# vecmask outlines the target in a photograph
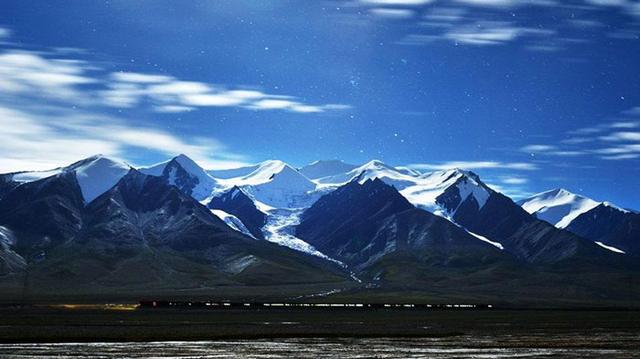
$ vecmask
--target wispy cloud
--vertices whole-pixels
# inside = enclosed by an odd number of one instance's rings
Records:
[[[414,16],[414,11],[408,9],[386,8],[374,8],[369,10],[370,13],[375,16],[390,19],[405,19],[410,18]]]
[[[443,170],[455,168],[459,168],[468,170],[489,169],[499,169],[522,170],[526,171],[537,170],[538,166],[534,163],[522,162],[510,162],[488,161],[448,161],[450,162],[432,163],[417,163],[406,165],[409,167],[420,170]]]
[[[132,152],[168,156],[183,152],[208,168],[227,168],[245,165],[248,159],[231,151],[216,138],[192,136],[187,138],[179,136],[153,122],[131,121],[111,114],[110,108],[134,108],[144,111],[164,113],[191,111],[204,107],[235,107],[255,111],[272,110],[293,112],[304,114],[344,110],[349,106],[341,104],[311,104],[292,95],[272,94],[256,88],[229,87],[197,81],[187,81],[167,74],[126,72],[109,72],[105,68],[82,58],[83,51],[75,49],[18,50],[14,45],[0,48],[0,159],[0,172],[23,170],[41,170],[59,166],[99,153],[111,156],[132,158]],[[0,27],[0,38],[7,38],[12,34],[9,30]]]
[[[527,178],[519,177],[505,176],[500,178],[500,181],[505,184],[512,185],[520,185],[528,183],[528,179]]]
[[[616,132],[603,136],[599,138],[606,141],[640,141],[640,132]]]
[[[300,113],[317,113],[348,108],[350,106],[329,104],[319,105],[308,104],[298,100],[293,96],[269,94],[255,89],[230,89],[201,82],[180,80],[170,76],[153,74],[131,73],[113,73],[110,77],[114,80],[108,84],[109,89],[102,92],[106,104],[110,106],[124,108],[136,106],[145,100],[151,101],[158,112],[170,112],[189,111],[199,107],[241,107],[256,110],[281,110]]]
[[[42,170],[57,167],[99,153],[116,157],[128,157],[127,153],[136,148],[169,156],[181,153],[186,153],[204,166],[211,168],[229,168],[246,164],[245,158],[229,151],[223,144],[212,138],[191,138],[187,140],[165,131],[156,128],[130,125],[125,120],[81,111],[72,111],[56,107],[36,107],[18,109],[6,104],[0,104],[0,140],[0,173],[21,170]]]
[[[144,106],[159,112],[171,112],[186,111],[202,107],[237,107],[255,110],[280,110],[304,114],[343,110],[350,107],[343,104],[313,104],[300,100],[296,96],[266,93],[258,89],[232,88],[196,81],[186,81],[169,75],[128,72],[119,72],[111,73],[80,58],[65,57],[45,52],[6,49],[0,51],[0,90],[7,96],[19,96],[23,98],[44,97],[51,100],[64,101],[80,105],[103,106],[121,108]]]
[[[447,42],[460,46],[496,46],[517,43],[525,50],[548,53],[568,50],[569,48],[590,43],[598,36],[609,39],[613,38],[621,40],[636,39],[640,38],[640,30],[636,26],[640,13],[640,3],[630,0],[584,0],[571,2],[555,0],[457,0],[447,1],[421,0],[344,0],[348,7],[357,9],[355,14],[361,14],[364,7],[376,19],[396,19],[400,23],[414,25],[406,28],[415,29],[405,33],[396,43],[403,45],[425,45],[437,42]],[[542,20],[532,26],[528,16],[516,16],[515,12],[526,8],[546,12],[548,21]],[[605,19],[600,15],[604,10],[619,16]]]
[[[531,6],[531,5],[540,6],[555,6],[557,3],[551,0],[455,0],[456,2],[469,5],[481,7],[505,7],[509,8],[513,7],[526,5]]]
[[[407,6],[412,6],[423,5],[431,3],[436,0],[360,0],[360,3],[366,4],[383,5]]]
[[[522,151],[527,152],[543,152],[555,150],[558,147],[550,145],[532,144],[533,145],[528,145],[521,148]]]
[[[607,161],[634,160],[640,157],[640,111],[636,107],[621,113],[620,118],[608,121],[595,126],[581,128],[567,132],[567,138],[556,143],[546,144],[531,144],[521,147],[520,151],[528,153],[534,156],[561,156],[565,157],[588,156]]]
[[[9,38],[11,34],[11,32],[8,28],[0,27],[0,39],[7,38]]]

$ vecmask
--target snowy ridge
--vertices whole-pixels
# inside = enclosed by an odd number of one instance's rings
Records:
[[[359,183],[365,182],[366,180],[378,178],[382,180],[386,183],[394,186],[398,189],[402,189],[415,184],[419,177],[406,174],[378,160],[373,160],[365,164],[345,173],[320,178],[313,181],[324,187],[338,187],[358,178]]]
[[[601,203],[593,200],[589,198],[572,193],[564,189],[555,189],[543,192],[523,200],[517,203],[526,211],[540,219],[548,222],[559,228],[565,228],[577,217],[601,204]]]
[[[409,168],[400,167],[400,169],[386,164],[378,160],[374,160],[345,173],[321,178],[314,180],[320,188],[329,189],[338,187],[354,180],[362,183],[367,180],[377,178],[394,187],[415,206],[446,218],[454,215],[458,206],[471,196],[475,199],[481,209],[484,206],[490,195],[492,190],[480,181],[479,177],[472,172],[456,169],[422,174]],[[437,199],[453,186],[457,188],[461,198],[455,208],[445,208]]]
[[[439,171],[419,176],[414,185],[401,190],[400,193],[413,204],[430,212],[445,217],[453,216],[460,205],[471,196],[475,199],[481,209],[485,205],[491,193],[489,188],[484,185],[474,173],[458,169],[451,169],[453,170]],[[438,198],[445,193],[445,191],[453,186],[457,187],[460,195],[460,201],[455,208],[445,208],[438,202]]]

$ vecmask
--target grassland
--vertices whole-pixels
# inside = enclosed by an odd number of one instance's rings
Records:
[[[0,342],[63,342],[130,341],[200,340],[305,337],[419,337],[482,336],[503,337],[517,345],[517,338],[535,333],[545,334],[538,337],[536,346],[566,346],[607,348],[640,345],[640,311],[576,310],[423,310],[397,309],[390,310],[304,309],[275,308],[267,309],[135,309],[124,305],[107,308],[95,306],[58,306],[12,307],[0,307]],[[565,338],[572,333],[579,333],[581,338],[593,338],[593,340],[582,339],[576,343],[558,342],[553,338]],[[595,338],[608,338],[605,342]]]

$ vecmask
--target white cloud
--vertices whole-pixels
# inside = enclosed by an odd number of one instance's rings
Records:
[[[408,6],[414,6],[425,5],[430,3],[435,0],[360,0],[360,2],[365,4],[382,5]]]
[[[625,131],[623,132],[615,132],[605,136],[601,136],[600,139],[607,141],[640,141],[640,132],[629,132]]]
[[[214,138],[183,138],[152,122],[133,121],[106,115],[108,107],[129,108],[135,107],[159,113],[178,113],[208,106],[225,106],[263,110],[282,110],[300,113],[311,113],[343,110],[350,107],[342,104],[309,104],[294,96],[266,93],[256,89],[229,88],[198,81],[186,81],[169,75],[134,72],[110,72],[89,62],[78,59],[86,53],[80,49],[53,49],[45,51],[32,51],[0,48],[0,157],[0,172],[47,169],[70,163],[98,153],[116,157],[131,157],[131,153],[173,155],[184,153],[208,168],[230,168],[246,165],[245,157],[232,152]],[[11,31],[0,27],[0,38],[8,37]]]
[[[528,183],[528,179],[520,177],[501,177],[501,182],[510,185],[519,185]]]
[[[243,157],[228,151],[224,145],[212,138],[200,138],[185,140],[163,130],[147,127],[128,125],[124,120],[102,116],[86,112],[69,111],[61,109],[50,110],[20,109],[0,104],[0,140],[0,173],[21,170],[42,170],[56,167],[99,153],[116,157],[125,157],[133,149],[144,149],[151,152],[171,156],[181,153],[187,154],[200,163],[210,168],[232,167],[246,164]]]
[[[598,6],[622,6],[627,5],[628,1],[629,0],[585,0],[586,3]]]
[[[559,5],[556,1],[552,0],[455,0],[456,2],[468,5],[480,7],[506,7],[508,8],[518,6],[546,6],[550,7]]]
[[[610,127],[612,128],[623,129],[627,129],[640,127],[640,123],[638,122],[624,121],[619,121],[621,122],[616,122],[612,123]]]
[[[161,106],[157,106],[153,108],[155,112],[164,113],[173,113],[188,112],[193,110],[196,108],[192,107],[175,105],[165,105]]]
[[[336,104],[330,104],[318,106],[306,105],[295,101],[283,99],[264,99],[248,105],[248,107],[257,110],[288,110],[293,112],[304,113],[322,112],[332,110],[344,110],[350,107],[346,105]]]
[[[634,117],[640,115],[640,108],[636,107],[622,112],[621,118],[607,121],[595,126],[582,128],[567,132],[569,136],[579,135],[575,137],[570,137],[559,142],[562,146],[542,144],[532,144],[520,148],[521,151],[549,156],[573,157],[578,156],[590,156],[596,160],[632,160],[640,157],[640,122]]]
[[[521,148],[521,151],[526,152],[545,152],[554,150],[558,147],[550,145],[534,144],[532,144],[534,145],[528,145]]]
[[[461,8],[434,8],[424,15],[424,19],[432,21],[443,22],[457,22],[463,20],[465,15],[467,11]]]
[[[460,43],[476,45],[493,45],[500,44],[514,40],[518,36],[519,32],[518,28],[508,27],[484,28],[478,28],[468,27],[470,28],[457,29],[445,34],[445,37],[449,39]]]
[[[227,93],[214,93],[212,94],[191,94],[183,95],[181,103],[182,103],[188,106],[202,106],[223,107],[236,106],[241,104],[245,102],[244,98],[240,98],[232,96]]]
[[[154,109],[158,112],[176,112],[192,110],[199,107],[241,107],[256,110],[282,110],[300,113],[317,113],[348,108],[347,106],[337,107],[332,104],[320,105],[307,104],[296,100],[294,96],[273,95],[258,90],[240,89],[229,89],[195,81],[184,81],[161,75],[150,75],[135,73],[115,73],[110,76],[118,81],[109,84],[109,89],[102,92],[103,97],[106,105],[124,108],[137,106],[146,98],[154,104]]]
[[[517,5],[522,1],[512,0],[454,0],[457,2],[469,5],[480,6],[501,7],[505,6],[509,7]]]
[[[628,160],[640,158],[640,154],[619,154],[621,155],[607,156],[606,156],[599,157],[605,160]]]
[[[91,68],[84,62],[75,60],[47,58],[37,53],[17,50],[8,50],[0,53],[0,90],[6,94],[11,94],[25,96],[44,96],[55,99],[80,101],[84,102],[88,99],[81,89],[82,85],[100,82],[94,78],[87,75]]]
[[[523,36],[548,36],[554,34],[553,30],[542,29],[516,26],[510,23],[502,22],[479,22],[471,26],[463,27],[452,30],[446,33],[445,37],[456,42],[473,45],[498,45],[513,41]]]
[[[250,108],[256,110],[270,110],[275,108],[267,105],[287,100],[289,105],[276,107],[276,109],[300,113],[315,113],[341,110],[347,108],[326,104],[308,104],[289,95],[269,94],[255,89],[227,88],[197,81],[186,81],[167,75],[126,72],[105,73],[104,70],[85,61],[67,58],[58,58],[45,52],[25,51],[9,49],[0,52],[0,95],[19,97],[20,99],[31,98],[45,98],[52,100],[68,102],[73,105],[94,106],[105,106],[121,108],[130,108],[138,106],[146,106],[158,112],[173,112],[202,107],[233,107]],[[69,53],[74,56],[80,53]]]
[[[593,139],[584,137],[571,137],[567,139],[561,141],[561,143],[572,145],[588,143],[593,141]]]
[[[496,191],[505,195],[512,199],[517,200],[529,197],[534,194],[522,188],[518,185],[508,184],[498,184],[494,182],[487,182],[488,186]]]
[[[419,163],[406,165],[409,167],[421,170],[445,170],[455,168],[459,168],[468,170],[487,169],[500,169],[523,170],[529,171],[538,169],[538,166],[532,163],[518,162],[481,161],[452,161],[435,164]]]
[[[11,36],[11,32],[8,28],[0,27],[0,39],[5,38],[9,38]]]
[[[123,82],[142,83],[155,83],[168,82],[173,80],[173,78],[169,76],[162,75],[148,74],[128,72],[117,72],[111,74],[112,78],[117,81]]]
[[[414,11],[407,9],[383,8],[374,8],[369,10],[370,13],[375,16],[390,19],[405,19],[410,18],[414,16]]]

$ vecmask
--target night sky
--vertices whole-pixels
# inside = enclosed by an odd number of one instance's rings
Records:
[[[57,167],[100,152],[138,165],[151,164],[183,152],[207,168],[226,168],[278,158],[298,167],[317,159],[341,159],[356,165],[376,158],[392,165],[410,165],[423,171],[460,166],[477,172],[491,186],[515,198],[557,187],[640,210],[640,2],[628,0],[435,0],[265,1],[49,1],[5,0],[0,3],[0,172]]]

